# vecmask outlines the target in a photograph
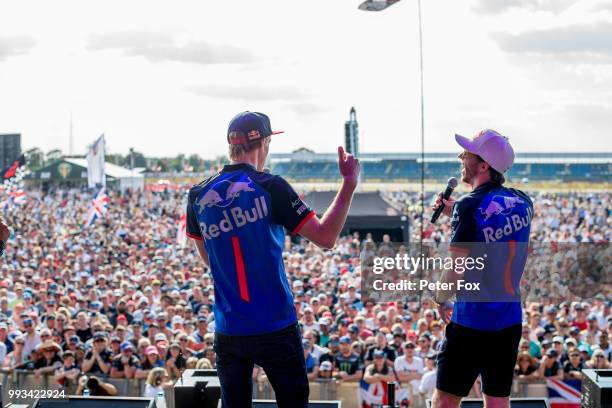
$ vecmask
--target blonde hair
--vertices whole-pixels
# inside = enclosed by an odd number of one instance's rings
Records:
[[[148,384],[154,387],[158,387],[162,385],[163,382],[162,377],[164,376],[168,376],[168,374],[165,368],[160,367],[156,367],[151,370],[148,375],[146,381]]]
[[[189,357],[186,361],[186,368],[189,369],[198,369],[197,365],[198,361],[198,359],[199,358],[191,356],[193,357]]]
[[[262,141],[270,138],[268,137],[264,138],[258,139],[249,141],[247,143],[234,145],[235,144],[230,144],[228,148],[228,153],[229,159],[234,161],[238,159],[245,154],[255,150],[262,146]]]
[[[201,358],[197,361],[196,368],[197,369],[212,369],[212,365],[210,361],[206,358]]]

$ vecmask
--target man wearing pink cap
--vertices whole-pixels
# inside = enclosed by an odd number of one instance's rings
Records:
[[[456,291],[457,299],[453,307],[452,319],[447,326],[438,361],[437,385],[433,398],[434,407],[459,407],[462,397],[467,396],[476,379],[480,375],[486,407],[508,407],[513,373],[522,332],[522,314],[520,298],[520,281],[526,261],[533,207],[531,200],[523,191],[504,187],[504,174],[513,164],[514,152],[509,140],[494,130],[486,129],[471,139],[456,134],[456,141],[464,150],[459,156],[462,162],[462,181],[472,186],[471,192],[457,200],[444,200],[444,213],[451,218],[452,235],[450,245],[451,254],[456,258],[487,259],[479,272],[445,271],[442,280],[454,283],[454,291],[437,291],[436,300],[439,304],[446,302]],[[479,284],[481,291],[468,292],[457,287],[459,281]],[[446,309],[441,304],[438,310],[447,322]],[[443,199],[439,197],[434,207],[438,207]]]

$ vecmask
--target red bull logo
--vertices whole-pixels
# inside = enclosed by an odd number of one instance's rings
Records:
[[[198,213],[201,214],[206,208],[215,207],[229,207],[233,202],[235,198],[239,197],[242,192],[255,192],[255,188],[251,187],[252,182],[248,177],[247,179],[238,181],[224,180],[214,185],[201,197],[195,202],[198,207]]]
[[[264,195],[258,196],[253,199],[253,195],[247,195],[242,199],[236,200],[245,194],[256,192],[254,183],[247,177],[236,180],[222,180],[211,186],[211,188],[198,198],[195,202],[200,220],[200,227],[203,237],[208,240],[219,237],[223,233],[230,232],[268,216],[269,210]],[[214,223],[201,221],[205,218],[219,220]],[[203,218],[202,216],[207,210],[212,212]]]
[[[516,196],[506,196],[494,195],[486,207],[480,207],[479,209],[480,213],[484,216],[484,221],[487,221],[491,216],[496,215],[506,215],[510,213],[514,207],[518,204],[523,204],[525,201]]]
[[[222,209],[222,219],[217,223],[208,223],[200,222],[200,228],[204,239],[210,240],[219,237],[223,233],[231,232],[248,224],[253,223],[268,216],[269,212],[266,201],[264,196],[260,196],[255,198],[253,207],[246,209],[237,206],[227,209]]]
[[[482,228],[483,235],[486,243],[502,241],[505,237],[509,237],[513,235],[518,231],[529,226],[533,217],[533,210],[531,206],[521,207],[516,207],[526,202],[516,196],[505,196],[495,195],[487,205],[479,208],[480,213],[483,217],[483,221],[485,222],[494,216],[505,216],[501,220],[496,217],[491,221],[491,225]]]

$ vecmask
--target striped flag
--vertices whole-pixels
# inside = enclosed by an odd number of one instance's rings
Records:
[[[88,187],[93,188],[106,187],[105,160],[105,138],[103,133],[93,144],[89,146],[86,158],[87,158]]]
[[[563,381],[555,379],[547,379],[547,384],[549,395],[549,400],[551,408],[579,408],[581,405],[581,380],[565,380]]]
[[[23,179],[28,174],[25,166],[26,160],[23,154],[8,167],[2,170],[2,183],[0,186],[0,190],[4,191],[5,195],[0,203],[0,207],[5,210],[13,205],[21,205],[26,203],[26,196],[23,187]]]
[[[85,225],[90,226],[94,223],[96,219],[100,217],[107,212],[109,200],[109,198],[105,191],[103,187],[91,201]]]
[[[176,238],[177,244],[178,245],[183,248],[185,247],[187,235],[186,234],[186,212],[183,212],[180,217],[177,224],[177,234]]]
[[[361,401],[361,408],[370,408],[381,407],[389,404],[387,389],[387,382],[385,381],[369,384],[360,379],[359,397]],[[396,399],[395,403],[402,407],[408,407],[410,403],[409,399],[408,390],[405,388],[396,389]]]

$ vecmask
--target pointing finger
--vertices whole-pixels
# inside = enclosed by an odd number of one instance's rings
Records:
[[[345,160],[345,155],[344,150],[342,146],[338,146],[338,154],[340,162]]]

